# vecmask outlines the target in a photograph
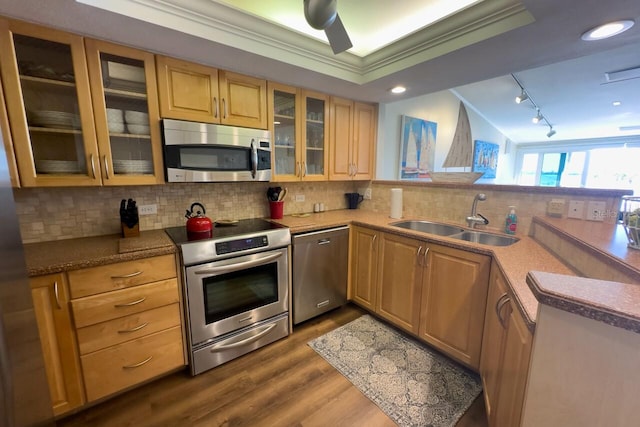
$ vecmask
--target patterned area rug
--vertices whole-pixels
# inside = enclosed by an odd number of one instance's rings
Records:
[[[400,426],[454,426],[482,390],[480,380],[476,374],[367,315],[363,316],[308,343],[311,347],[341,373]]]

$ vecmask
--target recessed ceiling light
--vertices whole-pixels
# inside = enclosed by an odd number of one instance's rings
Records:
[[[613,101],[612,104],[614,106],[620,106],[622,103],[619,101]]]
[[[402,86],[397,86],[391,89],[392,94],[393,93],[396,94],[400,94],[405,92],[406,90],[406,88]]]
[[[581,39],[587,41],[599,40],[611,37],[619,34],[629,29],[636,23],[632,20],[621,20],[601,25],[590,30],[581,35]]]

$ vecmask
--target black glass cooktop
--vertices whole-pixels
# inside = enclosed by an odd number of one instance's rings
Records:
[[[232,238],[236,237],[240,238],[246,235],[269,231],[282,229],[284,232],[287,228],[281,225],[273,223],[263,219],[247,219],[234,222],[230,222],[222,224],[215,223],[210,236],[206,233],[187,233],[186,224],[183,226],[173,227],[165,229],[166,232],[174,242],[179,245],[196,241],[213,241],[220,239]]]

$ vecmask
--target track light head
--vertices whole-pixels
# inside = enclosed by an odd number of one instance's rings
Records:
[[[549,129],[550,129],[548,133],[547,132],[547,137],[550,138],[556,134],[556,132],[551,125],[550,127],[549,125]]]
[[[542,115],[539,110],[537,110],[537,115],[531,119],[534,124],[537,124],[544,120],[544,118]]]
[[[515,102],[518,104],[528,99],[529,99],[529,97],[527,93],[523,90],[522,90],[520,95],[519,95],[515,98]]]

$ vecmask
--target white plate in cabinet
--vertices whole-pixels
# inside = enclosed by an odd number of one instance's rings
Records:
[[[173,328],[85,355],[81,357],[87,397],[87,401],[93,401],[155,377],[174,369],[184,366],[184,358],[181,327],[177,326]]]
[[[177,279],[173,278],[168,280],[138,286],[134,288],[125,289],[72,300],[71,302],[76,329],[151,309],[179,302]]]
[[[71,298],[76,298],[136,286],[142,284],[177,277],[174,254],[160,256],[136,260],[77,270],[69,271],[68,275],[70,284]]]
[[[80,351],[82,355],[115,345],[176,326],[180,326],[180,308],[178,303],[173,304],[137,313],[116,319],[96,324],[78,329],[77,334]]]

